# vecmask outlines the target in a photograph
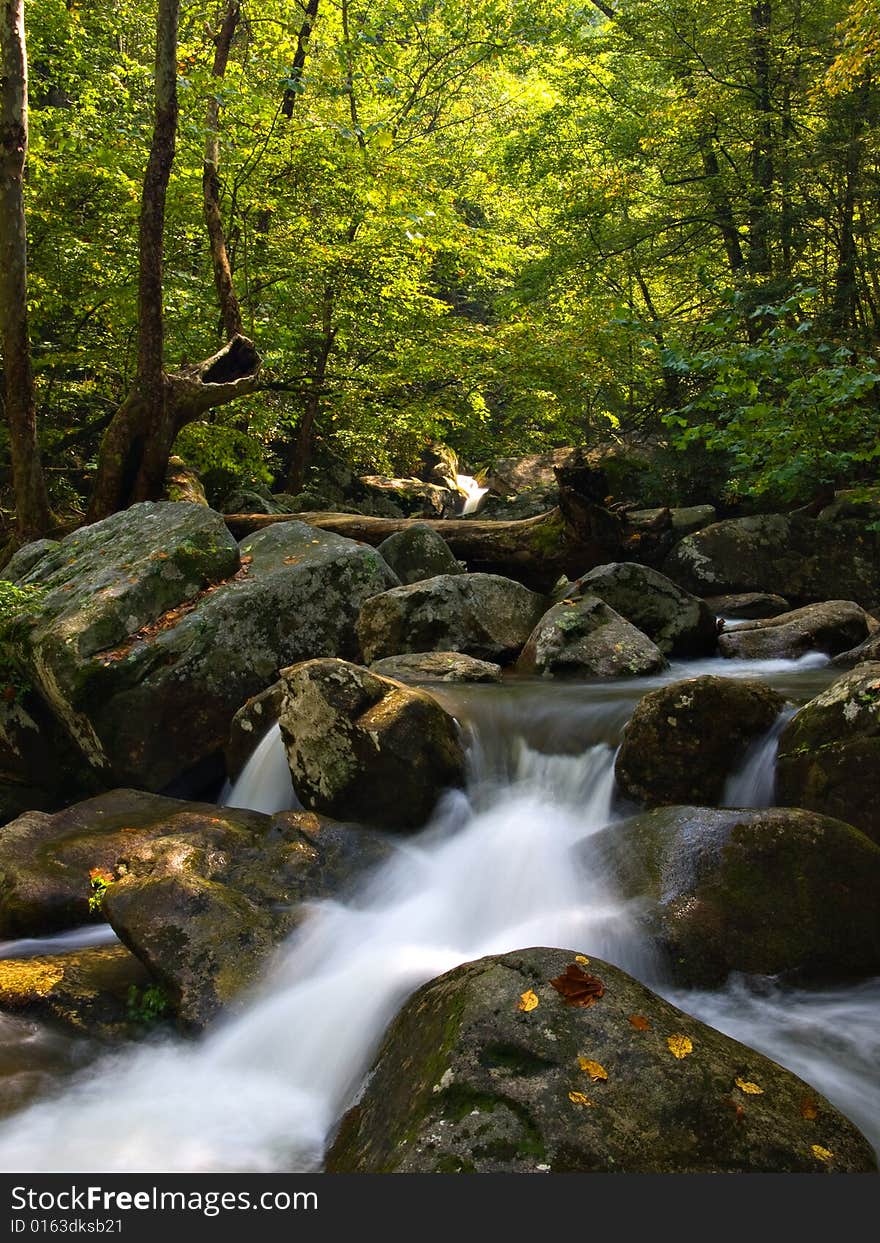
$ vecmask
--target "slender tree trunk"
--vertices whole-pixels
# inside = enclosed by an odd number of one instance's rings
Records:
[[[306,58],[309,39],[319,11],[319,0],[308,0],[303,20],[298,36],[297,47],[288,80],[290,84],[285,91],[281,110],[283,115],[288,118],[292,118],[297,96],[302,90],[302,77]]]
[[[836,331],[843,333],[856,325],[858,298],[857,250],[855,230],[855,219],[862,160],[863,134],[866,122],[869,86],[866,79],[858,90],[845,101],[841,128],[844,139],[844,154],[838,212],[839,217],[838,230],[837,258],[831,312],[831,324]]]
[[[209,96],[206,120],[206,139],[203,174],[204,217],[209,240],[215,283],[224,329],[227,339],[243,333],[242,317],[234,286],[220,206],[219,162],[220,156],[219,129],[220,101],[216,91]],[[227,0],[224,17],[215,39],[215,52],[212,73],[218,84],[224,78],[229,58],[231,46],[241,15],[240,0]]]
[[[768,277],[772,275],[772,194],[775,176],[772,88],[771,82],[770,39],[772,16],[771,0],[755,0],[751,8],[752,46],[758,114],[756,134],[752,146],[751,168],[752,182],[749,198],[749,271],[752,276]]]
[[[2,336],[5,415],[9,431],[18,534],[25,541],[43,536],[53,524],[37,440],[35,399],[28,329],[27,302],[27,241],[23,197],[23,180],[28,138],[27,71],[23,0],[0,0],[0,332]]]
[[[333,290],[327,286],[324,292],[322,315],[322,334],[315,359],[312,387],[307,397],[303,413],[293,445],[289,463],[286,490],[295,494],[302,490],[313,449],[315,427],[320,410],[328,364],[337,332],[332,326],[333,302]]]

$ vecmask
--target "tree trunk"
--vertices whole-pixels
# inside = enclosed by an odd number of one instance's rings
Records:
[[[27,302],[27,243],[23,196],[23,180],[28,138],[27,71],[23,0],[0,0],[0,330],[2,336],[5,414],[9,432],[18,535],[24,541],[42,537],[51,527],[52,519],[37,440],[35,399],[28,329]]]
[[[775,176],[774,157],[773,107],[771,83],[770,41],[772,17],[771,0],[755,0],[751,7],[752,46],[758,114],[756,134],[752,145],[751,168],[752,181],[749,198],[749,271],[752,276],[765,278],[772,275],[772,194]]]
[[[209,240],[215,284],[226,338],[230,339],[243,333],[243,324],[239,304],[236,296],[220,207],[219,163],[220,155],[219,132],[220,101],[216,92],[212,92],[207,103],[205,151],[203,169],[203,183],[204,217]],[[224,78],[232,44],[241,14],[240,0],[227,0],[225,15],[215,39],[215,54],[211,75],[219,82]]]
[[[322,311],[322,333],[314,362],[312,387],[306,400],[302,418],[296,433],[289,462],[286,491],[295,494],[302,490],[313,449],[315,428],[320,410],[326,373],[336,336],[336,331],[332,325],[334,297],[332,287],[326,286],[324,292]]]
[[[308,0],[297,40],[297,47],[288,80],[289,84],[284,93],[281,110],[283,115],[288,118],[292,118],[297,96],[302,90],[302,78],[307,52],[308,44],[314,24],[317,18],[319,7],[319,0]]]

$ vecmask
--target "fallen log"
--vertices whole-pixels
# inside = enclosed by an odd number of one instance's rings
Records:
[[[428,524],[445,539],[455,557],[464,562],[469,571],[502,574],[538,591],[548,592],[562,574],[575,579],[601,563],[633,557],[625,548],[626,528],[621,518],[577,495],[563,493],[560,506],[533,518],[513,521],[482,521],[478,519],[396,519],[324,511],[273,515],[243,514],[225,515],[225,522],[237,540],[271,525],[283,521],[299,521],[373,546],[417,523]]]

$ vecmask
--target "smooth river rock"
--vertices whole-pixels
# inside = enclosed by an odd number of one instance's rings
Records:
[[[622,562],[598,566],[578,580],[570,594],[575,598],[580,594],[597,596],[651,639],[664,655],[693,656],[713,654],[717,640],[717,620],[703,601],[685,591],[656,570],[636,563]]]
[[[860,643],[877,628],[877,623],[858,605],[851,601],[835,600],[810,605],[766,619],[746,621],[718,636],[719,652],[725,657],[754,660],[793,659],[813,651],[833,656]]]
[[[541,619],[530,636],[516,665],[517,673],[547,677],[581,677],[612,678],[640,676],[666,668],[666,658],[654,642],[597,596],[585,594],[576,599],[567,599],[553,606]]]

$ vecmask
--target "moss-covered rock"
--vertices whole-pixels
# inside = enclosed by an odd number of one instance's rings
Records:
[[[865,662],[841,677],[799,711],[787,725],[781,736],[777,761],[776,800],[782,804],[806,807],[851,823],[880,842],[880,662]]]
[[[378,550],[400,580],[405,585],[442,575],[464,573],[464,566],[456,560],[442,536],[433,528],[425,523],[416,523],[395,533],[378,546]]]
[[[373,663],[369,668],[372,673],[408,684],[417,684],[427,682],[500,682],[502,675],[501,666],[495,663],[479,660],[459,652],[427,652],[403,654],[386,658]]]
[[[407,652],[460,651],[480,659],[500,663],[509,663],[519,653],[544,611],[545,599],[516,582],[497,575],[477,573],[473,574],[444,575],[384,592],[365,602],[356,627],[366,663]]]
[[[417,990],[394,1021],[375,1060],[359,1103],[345,1117],[326,1161],[329,1172],[472,1173],[577,1173],[868,1172],[877,1168],[870,1146],[858,1129],[806,1083],[767,1058],[685,1014],[612,965],[595,959],[580,968],[573,951],[537,948],[484,958],[451,971]],[[591,1007],[567,1006],[551,983],[571,966],[597,976],[604,990]]]
[[[829,601],[811,605],[766,619],[746,621],[730,631],[721,634],[718,641],[719,650],[724,657],[757,660],[779,658],[796,658],[813,651],[831,656],[851,648],[862,641],[877,628],[877,623],[859,606],[851,601]]]
[[[750,742],[770,729],[785,703],[780,695],[761,682],[705,676],[673,683],[648,693],[637,706],[628,725],[614,767],[619,787],[627,797],[648,805],[673,804],[715,805],[720,799],[727,777],[734,771]]]
[[[664,655],[695,656],[713,653],[717,642],[717,621],[703,601],[683,590],[655,569],[635,563],[623,562],[598,566],[578,580],[570,594],[575,598],[579,595],[597,596],[651,639]]]
[[[339,660],[315,660],[282,671],[284,695],[279,721],[296,792],[304,806],[334,816],[395,830],[419,828],[426,823],[443,791],[464,784],[464,754],[456,722],[430,695]]]
[[[553,606],[541,619],[530,636],[516,665],[517,673],[546,677],[593,677],[612,678],[644,675],[665,668],[667,662],[659,648],[643,633],[597,596],[586,594],[575,600],[565,600]]]
[[[662,807],[614,825],[590,839],[590,860],[604,859],[625,898],[637,900],[642,929],[663,949],[673,979],[683,986],[711,986],[719,983],[732,971],[789,977],[814,981],[872,974],[880,970],[880,848],[851,825],[801,809],[719,810],[697,807]]]

